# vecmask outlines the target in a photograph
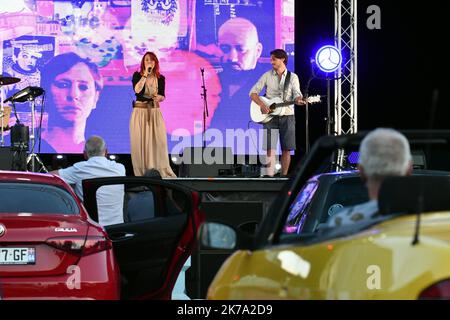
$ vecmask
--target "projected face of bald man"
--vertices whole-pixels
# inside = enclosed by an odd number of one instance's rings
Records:
[[[223,53],[222,62],[229,64],[232,69],[241,71],[254,69],[259,58],[262,52],[262,45],[259,41],[256,27],[248,20],[241,18],[235,18],[227,21],[220,27],[218,37],[219,46]]]

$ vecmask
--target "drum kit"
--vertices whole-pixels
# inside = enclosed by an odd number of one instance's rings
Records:
[[[40,171],[48,172],[41,160],[39,158],[34,149],[35,145],[35,98],[36,98],[44,93],[43,89],[39,87],[33,87],[29,86],[17,92],[6,99],[4,99],[4,94],[2,87],[14,84],[20,82],[21,78],[11,77],[4,77],[0,75],[0,146],[4,147],[4,131],[11,129],[11,137],[12,139],[14,127],[18,126],[18,123],[14,126],[10,128],[8,125],[12,108],[3,104],[7,102],[11,102],[15,110],[14,103],[17,102],[29,102],[31,107],[31,131],[29,136],[31,145],[31,151],[26,160],[26,167],[30,166],[31,172],[42,172]],[[40,166],[38,169],[36,166],[36,161]],[[25,142],[28,146],[28,141]],[[24,151],[23,149],[18,151]],[[27,129],[26,128],[28,134],[28,127]],[[12,145],[13,141],[11,141]]]

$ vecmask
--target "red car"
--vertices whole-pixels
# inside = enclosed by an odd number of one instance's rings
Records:
[[[197,228],[203,219],[198,209],[199,197],[196,192],[164,181],[141,177],[123,177],[92,179],[84,181],[84,206],[69,186],[58,177],[46,174],[0,171],[0,278],[2,299],[117,299],[121,298],[144,299],[169,299],[177,276],[194,245]],[[97,190],[104,185],[123,185],[125,223],[102,227],[97,222]],[[150,195],[150,201],[132,204],[135,211],[138,207],[138,218],[128,218],[133,198],[137,198],[144,192]]]

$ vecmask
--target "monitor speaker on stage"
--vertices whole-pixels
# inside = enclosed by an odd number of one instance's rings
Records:
[[[0,170],[11,170],[12,168],[12,152],[10,148],[11,147],[0,147]]]
[[[229,176],[233,175],[234,163],[234,157],[231,148],[227,147],[192,147],[183,149],[183,153],[181,160],[179,175],[181,177],[212,177]]]
[[[11,149],[14,151],[28,151],[29,149],[29,137],[30,139],[29,131],[29,127],[22,124],[17,124],[12,127],[11,128]]]

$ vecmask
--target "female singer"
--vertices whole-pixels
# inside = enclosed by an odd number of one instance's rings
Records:
[[[143,176],[147,169],[157,169],[160,173],[162,177],[176,177],[169,164],[166,129],[163,117],[159,107],[159,103],[165,100],[165,77],[160,74],[160,68],[157,56],[152,52],[146,52],[141,61],[139,72],[135,72],[132,79],[133,87],[137,99],[133,103],[133,109],[130,122],[131,155],[133,168],[135,176]]]

